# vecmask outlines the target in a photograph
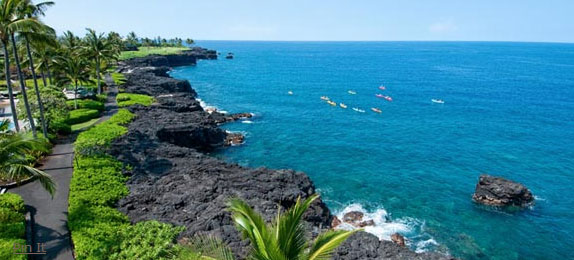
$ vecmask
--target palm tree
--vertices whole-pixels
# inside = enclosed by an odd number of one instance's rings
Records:
[[[82,82],[91,82],[90,75],[88,68],[88,61],[81,55],[77,52],[72,52],[68,55],[60,56],[56,57],[55,65],[59,73],[59,77],[57,80],[59,85],[74,85],[74,106],[77,110],[77,100],[78,84]]]
[[[128,33],[126,40],[127,44],[131,47],[137,47],[138,43],[138,38],[135,32],[131,31],[133,32]]]
[[[250,255],[250,259],[263,260],[321,260],[328,259],[333,251],[343,242],[356,231],[331,230],[321,234],[311,243],[306,242],[304,226],[301,222],[303,215],[313,201],[317,199],[319,195],[313,195],[303,201],[299,197],[295,205],[282,214],[278,214],[273,224],[269,225],[265,223],[262,216],[254,211],[248,204],[239,199],[232,199],[228,204],[228,208],[232,213],[232,217],[237,227],[241,232],[251,243],[252,247]]]
[[[96,68],[97,90],[98,94],[101,94],[101,76],[100,72],[102,61],[108,59],[115,59],[119,54],[119,50],[113,46],[113,44],[105,39],[103,34],[97,34],[94,30],[87,28],[88,34],[87,32],[85,39],[87,45],[83,48],[86,55],[94,60],[95,70]]]
[[[35,42],[41,42],[45,44],[53,44],[53,37],[49,37],[55,33],[53,29],[43,24],[41,33],[32,31],[28,32],[24,31],[20,32],[24,39],[30,68],[32,74],[36,96],[38,102],[43,133],[44,137],[47,137],[47,126],[44,114],[44,108],[39,89],[30,45],[30,39]],[[21,11],[21,15],[30,18],[41,16],[43,16],[46,8],[55,4],[52,2],[45,2],[34,4],[31,1],[27,0],[22,4],[24,5]]]
[[[46,151],[46,139],[42,138],[33,138],[26,134],[22,133],[0,133],[0,179],[20,181],[30,177],[37,178],[45,189],[52,195],[55,193],[55,184],[49,175],[42,171],[33,167],[31,162],[27,155],[37,151]],[[6,125],[7,121],[0,124],[1,125]]]
[[[20,84],[23,101],[25,105],[27,116],[35,138],[36,136],[36,131],[34,122],[28,101],[25,81],[21,70],[17,47],[15,38],[15,34],[24,31],[37,30],[43,26],[36,18],[27,17],[22,15],[22,10],[26,5],[26,0],[4,0],[0,2],[1,7],[0,14],[0,40],[2,43],[4,51],[6,80],[9,91],[12,112],[16,130],[19,131],[18,121],[15,108],[10,79],[9,62],[9,55],[7,46],[10,40],[11,41]]]
[[[10,36],[12,44],[14,59],[15,65],[16,63],[17,72],[20,84],[21,92],[25,108],[29,123],[33,133],[33,137],[37,137],[37,134],[34,119],[32,115],[28,99],[25,81],[22,71],[19,58],[18,49],[15,38],[15,34],[13,31]]]
[[[46,42],[36,41],[29,42],[34,50],[33,54],[38,62],[36,65],[36,69],[40,71],[42,78],[44,86],[46,86],[53,83],[51,69],[51,65],[54,59],[57,55],[56,50],[61,49],[55,35],[56,34],[50,35],[52,44],[46,44]]]
[[[10,72],[10,59],[8,50],[8,46],[11,34],[11,33],[18,25],[22,23],[27,23],[24,21],[15,19],[15,15],[20,1],[16,0],[2,0],[0,3],[0,42],[2,43],[4,58],[5,77],[8,90],[13,121],[16,131],[20,131],[19,124],[16,109],[14,98]]]

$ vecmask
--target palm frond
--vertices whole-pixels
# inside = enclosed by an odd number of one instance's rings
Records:
[[[306,240],[304,227],[301,222],[304,213],[310,206],[312,202],[318,198],[317,194],[311,196],[302,202],[300,196],[296,201],[295,205],[282,215],[278,214],[275,229],[275,237],[278,242],[280,248],[288,259],[294,259],[303,253],[306,248]]]
[[[196,254],[198,260],[204,259],[221,260],[235,260],[233,253],[230,248],[226,245],[219,239],[213,236],[203,235],[198,235],[194,237],[188,242],[184,246],[185,248]]]
[[[325,260],[330,259],[332,252],[350,236],[359,230],[350,231],[338,230],[329,231],[322,234],[317,237],[311,247],[309,253],[308,260]]]

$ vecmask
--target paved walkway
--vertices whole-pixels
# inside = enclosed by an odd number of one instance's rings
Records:
[[[27,244],[37,245],[37,243],[45,243],[46,255],[33,255],[32,259],[59,259],[63,260],[74,259],[73,254],[70,233],[67,226],[69,187],[73,171],[73,144],[77,135],[73,134],[62,139],[58,140],[57,144],[53,147],[53,151],[42,163],[41,169],[52,176],[57,186],[56,192],[53,198],[42,188],[39,182],[35,181],[8,191],[21,195],[31,215],[32,227],[32,241],[28,241]],[[117,112],[117,104],[115,100],[117,93],[117,87],[111,87],[108,92],[108,99],[106,103],[106,109],[103,115],[98,122],[99,123],[108,119]],[[112,78],[106,77],[106,83]],[[108,86],[113,85],[113,81]]]

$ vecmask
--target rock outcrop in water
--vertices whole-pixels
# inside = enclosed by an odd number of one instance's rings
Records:
[[[251,116],[251,114],[226,115],[215,112],[209,113],[203,110],[188,82],[170,78],[167,74],[168,66],[187,65],[195,64],[196,59],[214,58],[215,52],[197,48],[179,57],[174,56],[162,57],[154,56],[129,60],[120,65],[120,70],[126,73],[127,82],[124,87],[126,92],[141,93],[154,96],[157,102],[149,107],[133,106],[129,108],[137,117],[128,127],[128,133],[114,142],[108,151],[120,160],[132,166],[128,183],[130,194],[118,203],[119,210],[127,214],[131,221],[157,220],[187,227],[180,237],[191,237],[197,234],[213,234],[219,237],[232,248],[233,252],[242,260],[249,251],[249,243],[241,238],[232,221],[230,214],[226,211],[225,202],[232,197],[238,197],[245,200],[270,221],[277,212],[277,206],[288,208],[295,204],[297,197],[305,198],[317,192],[311,180],[304,173],[291,170],[274,170],[263,168],[252,169],[225,162],[209,156],[204,153],[229,143],[229,134],[219,128],[218,124]],[[360,232],[351,237],[335,254],[334,259],[448,259],[442,255],[432,253],[418,254],[389,241],[380,241],[374,235]],[[313,236],[330,227],[333,217],[326,205],[318,198],[312,205],[304,217],[309,235]]]
[[[492,206],[513,206],[524,207],[532,204],[534,200],[534,197],[528,188],[521,184],[513,181],[498,177],[487,175],[481,175],[476,186],[475,192],[472,199],[479,203]]]

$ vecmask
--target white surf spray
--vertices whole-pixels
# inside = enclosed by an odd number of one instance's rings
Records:
[[[375,225],[373,226],[365,226],[363,230],[376,236],[381,240],[391,240],[391,234],[398,233],[406,237],[406,245],[417,252],[435,251],[439,244],[430,235],[424,232],[424,222],[416,219],[407,217],[396,219],[391,219],[390,214],[382,207],[376,209],[372,211],[367,211],[361,204],[355,203],[347,206],[335,214],[338,218],[342,221],[345,214],[354,211],[362,212],[364,215],[362,221],[373,221]],[[357,228],[350,224],[343,222],[335,229],[352,230]]]

